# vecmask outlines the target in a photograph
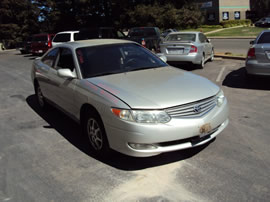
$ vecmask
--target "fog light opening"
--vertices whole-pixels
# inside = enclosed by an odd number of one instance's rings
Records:
[[[132,143],[128,143],[129,146],[134,149],[139,150],[150,150],[157,149],[157,146],[150,144],[146,144]]]

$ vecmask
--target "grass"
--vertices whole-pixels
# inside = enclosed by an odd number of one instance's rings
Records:
[[[196,28],[198,29],[193,29],[179,30],[182,31],[200,31],[204,33],[216,30],[220,29],[218,28]]]
[[[238,28],[224,29],[220,31],[215,33],[207,34],[208,37],[218,36],[222,37],[231,36],[256,36],[262,31],[268,28],[251,27],[242,27]]]

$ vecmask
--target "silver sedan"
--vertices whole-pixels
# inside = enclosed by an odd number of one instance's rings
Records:
[[[170,33],[160,44],[160,47],[161,53],[165,54],[166,57],[169,62],[188,62],[193,64],[198,65],[199,68],[204,68],[205,62],[208,60],[212,61],[214,58],[214,48],[210,41],[203,33],[199,32],[172,32],[174,33]]]
[[[189,148],[205,144],[217,136],[228,125],[228,108],[227,101],[220,87],[203,77],[169,66],[153,53],[134,42],[122,40],[112,40],[100,39],[98,40],[79,41],[59,45],[51,49],[42,57],[37,59],[33,62],[32,77],[34,87],[38,102],[41,108],[45,109],[48,103],[52,104],[81,124],[84,134],[88,136],[91,148],[96,155],[107,155],[111,149],[132,156],[143,157],[157,155],[161,153]]]
[[[246,62],[246,72],[248,77],[252,76],[253,75],[266,75],[270,76],[270,30],[264,30],[257,36],[256,40],[251,42],[252,45],[249,50],[247,55]]]

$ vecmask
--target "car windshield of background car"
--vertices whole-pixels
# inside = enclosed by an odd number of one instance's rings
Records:
[[[196,34],[173,34],[169,35],[166,39],[166,41],[190,41],[194,42],[196,38]]]
[[[156,36],[157,34],[154,29],[155,28],[134,28],[136,29],[132,29],[129,34],[129,36],[134,37],[143,37],[152,36]]]
[[[47,36],[35,36],[33,39],[33,41],[37,42],[40,41],[47,41],[48,40]]]
[[[167,64],[160,59],[155,55],[148,50],[136,44],[127,43],[129,44],[118,44],[97,46],[78,48],[76,51],[78,62],[80,66],[81,71],[83,78],[87,78],[106,75],[146,69],[161,67],[167,66]]]
[[[266,32],[262,34],[258,41],[258,44],[269,43],[270,43],[270,32]]]

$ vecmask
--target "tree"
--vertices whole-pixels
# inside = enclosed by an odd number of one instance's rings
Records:
[[[15,47],[16,42],[22,41],[26,37],[38,30],[38,22],[37,24],[38,10],[33,5],[30,0],[0,0],[0,14],[1,12],[0,21],[0,39],[8,49],[9,48]]]

